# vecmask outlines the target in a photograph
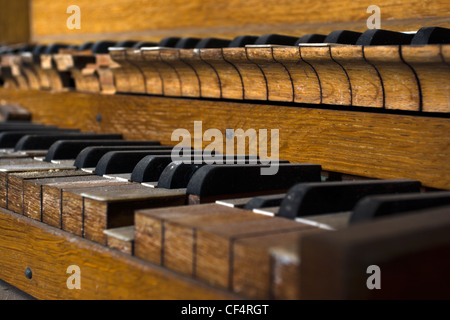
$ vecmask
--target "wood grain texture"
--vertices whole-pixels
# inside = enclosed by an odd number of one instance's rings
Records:
[[[121,132],[125,139],[140,139],[159,140],[162,144],[173,145],[179,142],[170,141],[173,130],[181,127],[193,131],[193,121],[203,121],[203,131],[214,127],[224,133],[227,128],[240,129],[279,129],[279,154],[281,159],[297,162],[318,163],[325,170],[375,178],[406,178],[421,181],[424,186],[445,189],[450,189],[450,165],[448,161],[450,150],[450,122],[448,118],[320,109],[310,108],[310,106],[294,107],[275,105],[236,103],[121,95],[114,96],[76,93],[52,93],[29,91],[25,95],[20,91],[1,89],[0,94],[3,100],[20,104],[32,113],[34,121],[95,132]],[[102,117],[101,123],[95,119],[99,113]],[[208,145],[209,141],[203,141],[203,148]]]
[[[102,67],[75,69],[71,72],[78,91],[99,91],[98,75],[109,68],[114,80],[114,89],[103,90],[106,93],[128,93],[155,94],[173,97],[196,97],[220,99],[258,100],[280,102],[311,103],[428,112],[449,113],[447,92],[449,88],[450,71],[445,59],[446,45],[412,46],[367,46],[327,45],[313,46],[303,45],[299,47],[261,47],[206,49],[188,49],[156,48],[140,50],[122,48],[111,51],[110,62]],[[52,89],[63,91],[69,88],[68,72],[49,68],[48,55],[41,55],[42,67]],[[33,86],[19,85],[26,77],[24,72],[12,72],[12,79],[20,89]],[[6,64],[19,65],[9,56],[5,56]],[[45,83],[41,88],[47,88]]]
[[[246,1],[240,0],[225,1],[197,0],[188,3],[180,0],[173,1],[151,0],[132,2],[125,0],[106,0],[94,2],[86,0],[81,0],[76,3],[81,8],[81,29],[69,30],[65,23],[70,14],[65,14],[68,5],[64,3],[49,3],[43,0],[36,0],[31,3],[32,11],[31,23],[32,39],[40,42],[101,40],[106,38],[117,40],[142,39],[148,41],[157,41],[167,36],[227,37],[232,38],[238,35],[248,34],[280,33],[301,36],[307,33],[328,33],[334,30],[345,29],[363,31],[367,28],[366,21],[370,15],[366,11],[369,4],[361,0],[351,2],[347,0],[318,2],[311,0],[280,1],[272,0],[259,1],[255,0]],[[448,18],[448,4],[445,0],[433,1],[411,1],[401,0],[394,2],[387,0],[381,0],[376,3],[381,9],[381,27],[399,31],[416,30],[423,26],[450,26]]]
[[[42,222],[42,184],[58,181],[62,179],[67,179],[68,176],[76,177],[77,176],[89,176],[89,173],[77,170],[61,170],[63,171],[49,172],[44,172],[26,173],[16,174],[16,176],[22,176],[23,184],[22,188],[23,196],[23,214],[28,217]]]
[[[30,41],[31,34],[31,23],[30,19],[31,14],[30,9],[31,3],[26,0],[11,1],[5,0],[0,0],[0,43],[10,43],[14,44],[21,43],[26,43]]]
[[[103,230],[107,237],[106,245],[111,248],[116,249],[122,252],[132,255],[134,254],[134,226],[128,226],[122,227]]]
[[[0,278],[38,299],[104,299],[120,300],[132,299],[238,299],[238,296],[205,285],[144,261],[75,236],[33,220],[10,212],[2,210],[0,216],[0,259],[2,266],[0,270]],[[68,267],[74,264],[79,265],[81,272],[81,290],[69,290],[65,284],[70,274],[66,273]],[[28,266],[32,271],[33,275],[32,279],[27,279],[24,275],[24,271]],[[117,282],[117,274],[128,275]]]
[[[133,225],[134,221],[134,210],[145,208],[152,208],[181,205],[185,204],[185,192],[176,189],[171,190],[145,187],[141,185],[131,184],[125,185],[106,187],[101,187],[94,191],[87,190],[81,194],[84,198],[84,206],[83,211],[84,221],[83,236],[88,239],[104,244],[106,243],[106,237],[103,231],[104,229]]]
[[[285,232],[290,232],[296,230],[305,230],[312,227],[291,220],[261,215],[255,215],[253,219],[235,222],[231,221],[222,224],[206,225],[200,227],[196,229],[195,274],[197,278],[218,287],[232,289],[232,279],[235,271],[233,267],[234,255],[234,245],[236,240],[257,237],[263,235],[276,234],[280,236]],[[257,264],[252,265],[252,261],[248,261],[248,268],[259,269],[261,266]],[[246,212],[245,210],[235,209],[236,212]],[[263,277],[260,281],[266,281]],[[279,281],[284,281],[284,278]]]

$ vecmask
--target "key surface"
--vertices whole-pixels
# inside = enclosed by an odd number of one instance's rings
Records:
[[[357,203],[350,218],[350,224],[353,224],[388,216],[401,214],[410,211],[430,208],[439,206],[450,205],[450,192],[446,191],[436,192],[415,193],[388,195],[372,196],[364,198]]]
[[[78,155],[75,160],[74,165],[78,168],[92,168],[96,167],[99,161],[106,153],[114,151],[149,150],[161,151],[166,150],[172,150],[172,147],[168,146],[110,146],[106,147],[88,147],[82,150]]]
[[[95,174],[101,176],[109,174],[126,173],[133,172],[133,170],[136,166],[144,157],[152,155],[159,155],[166,156],[165,159],[169,159],[167,163],[170,163],[170,150],[144,150],[140,151],[125,151],[109,152],[104,155],[99,161],[95,169]]]
[[[34,134],[25,136],[20,139],[17,143],[15,147],[15,151],[24,150],[37,150],[48,149],[55,142],[59,140],[105,140],[122,139],[122,134],[104,134],[82,133],[68,133],[66,134],[38,135]]]
[[[277,173],[273,175],[261,175],[261,169],[265,166],[259,165],[206,165],[196,171],[190,180],[187,189],[190,203],[200,203],[215,201],[226,197],[230,198],[247,197],[253,194],[274,193],[280,193],[299,182],[314,181],[320,181],[321,166],[312,164],[283,164],[279,164]]]
[[[301,183],[294,186],[288,191],[286,196],[282,202],[278,214],[279,216],[293,219],[300,217],[328,213],[352,210],[357,201],[368,195],[377,194],[396,193],[419,192],[421,185],[419,181],[405,180],[364,180],[360,181],[327,182],[315,183]]]
[[[57,141],[51,145],[45,158],[45,161],[50,162],[53,160],[70,159],[75,159],[80,152],[87,147],[98,146],[156,146],[161,144],[157,141],[140,141],[118,140],[61,140]]]

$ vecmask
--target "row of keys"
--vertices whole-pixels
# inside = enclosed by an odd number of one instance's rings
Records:
[[[259,36],[243,35],[233,39],[209,38],[202,38],[204,39],[189,37],[184,38],[174,37],[163,38],[159,43],[151,42],[126,40],[118,42],[108,41],[88,42],[78,46],[61,44],[57,43],[49,45],[27,45],[17,48],[11,49],[5,48],[4,53],[16,53],[31,52],[36,55],[43,54],[51,54],[58,53],[60,49],[70,49],[80,51],[90,50],[94,53],[108,53],[109,48],[131,48],[140,49],[146,47],[159,47],[183,49],[194,49],[236,47],[244,47],[248,45],[272,45],[295,46],[314,43],[322,43],[356,45],[370,46],[375,45],[415,45],[438,44],[450,43],[450,29],[438,27],[424,27],[415,32],[399,32],[377,29],[371,29],[362,33],[348,30],[336,30],[327,35],[321,34],[309,34],[299,37],[275,34],[267,34]]]
[[[264,165],[260,159],[250,156],[230,157],[233,164],[208,164],[217,154],[212,154],[197,163],[172,162],[173,147],[161,145],[158,141],[124,141],[121,135],[106,135],[66,131],[58,128],[26,123],[0,124],[0,136],[15,133],[19,139],[13,148],[3,150],[0,157],[0,203],[2,207],[104,245],[123,251],[166,268],[221,288],[252,298],[297,298],[298,284],[285,275],[273,285],[267,275],[272,265],[269,258],[274,246],[287,249],[298,242],[298,237],[345,228],[349,225],[390,215],[404,214],[412,210],[450,205],[450,192],[420,192],[420,181],[400,180],[374,180],[328,181],[336,179],[336,175],[325,176],[319,164],[294,164],[280,160],[278,173],[272,176],[262,176],[259,171]],[[202,154],[188,149],[190,159]],[[22,131],[13,131],[16,125]],[[280,259],[285,261],[286,256],[281,254]],[[246,164],[238,164],[238,158]]]

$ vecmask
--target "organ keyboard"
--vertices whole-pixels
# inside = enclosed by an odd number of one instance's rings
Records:
[[[450,243],[449,91],[450,27],[446,23],[403,32],[388,30],[333,31],[314,33],[221,37],[180,36],[140,41],[91,41],[69,45],[60,43],[1,47],[0,100],[4,121],[0,125],[0,259],[5,267],[0,272],[0,278],[41,299],[325,299],[448,298]],[[210,148],[203,133],[185,138],[191,143],[184,156],[202,161],[192,163],[174,160],[175,150],[172,134],[175,129],[191,130],[195,121],[202,121],[204,129],[215,128],[224,133],[232,129],[279,129],[280,148],[277,173],[261,176],[261,168],[268,168],[267,159],[257,156],[259,150],[250,147],[226,164],[211,163],[220,153],[205,155],[201,151]],[[73,264],[81,268],[82,290],[68,289],[66,269]],[[376,265],[381,271],[381,289],[368,288],[369,268]],[[225,136],[221,144],[237,145],[236,136]],[[266,143],[277,140],[273,135]]]

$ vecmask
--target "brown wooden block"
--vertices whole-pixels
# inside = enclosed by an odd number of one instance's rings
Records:
[[[305,236],[300,244],[301,270],[301,291],[302,299],[385,299],[449,299],[448,286],[450,279],[448,271],[450,267],[450,235],[448,231],[450,226],[450,208],[447,206],[386,218],[349,227],[345,229],[318,235]],[[379,289],[369,288],[368,284],[373,285],[379,275]],[[372,266],[379,267],[378,271],[374,270]]]
[[[367,61],[374,66],[380,75],[383,83],[384,105],[386,109],[409,110],[416,111],[420,111],[420,96],[419,87],[412,68],[403,62],[398,46],[365,46],[363,49],[364,56]]]
[[[141,55],[140,52],[133,49],[126,49],[122,50],[112,50],[110,54],[112,59],[121,66],[117,68],[112,68],[114,76],[115,82],[115,88],[117,92],[140,93],[146,93],[145,81],[142,73],[138,66],[136,65],[135,61],[141,59]]]
[[[224,59],[236,67],[240,75],[243,86],[244,92],[244,99],[251,100],[267,100],[268,95],[267,88],[267,84],[263,73],[261,69],[255,64],[248,60],[247,56],[247,52],[245,48],[224,48],[222,52]]]
[[[352,101],[351,94],[351,89],[348,76],[342,66],[332,59],[330,46],[313,47],[301,46],[300,49],[301,59],[312,66],[316,72],[320,80],[322,103],[336,105],[343,105],[350,106]]]
[[[413,69],[420,85],[420,90],[422,106],[422,111],[427,112],[450,112],[450,107],[449,103],[450,99],[450,67],[443,59],[441,45],[429,45],[425,46],[401,46],[401,55],[404,61],[410,65]]]
[[[91,176],[70,178],[65,181],[46,183],[42,185],[42,206],[41,210],[42,214],[42,221],[55,227],[62,228],[62,212],[63,206],[62,195],[64,191],[69,191],[72,189],[86,188],[87,192],[91,188],[97,188],[107,186],[128,184],[128,182],[104,178],[94,175]]]
[[[196,228],[195,239],[196,243],[194,273],[197,278],[207,282],[214,286],[230,289],[232,288],[233,268],[233,254],[234,242],[240,239],[249,238],[262,235],[277,234],[290,231],[308,229],[307,225],[286,219],[254,214],[253,219],[249,220],[234,222],[229,222],[218,225],[201,225]],[[234,211],[239,212],[236,208]]]
[[[273,48],[250,48],[246,48],[247,56],[249,60],[258,65],[258,66],[264,74],[264,77],[267,85],[268,95],[268,101],[277,101],[294,102],[294,92],[292,79],[288,71],[284,65],[273,59]]]
[[[158,69],[161,76],[163,80],[164,90],[164,95],[169,96],[182,96],[182,83],[177,68],[173,66],[172,62],[179,61],[179,51],[172,49],[162,49],[158,50],[162,68]]]
[[[167,189],[151,188],[135,184],[131,184],[126,186],[110,187],[104,187],[94,191],[87,191],[80,194],[84,197],[84,237],[97,242],[105,244],[106,240],[103,230],[105,229],[130,225],[134,224],[134,210],[139,209],[146,208],[183,205],[186,201],[185,189]]]
[[[367,62],[364,58],[363,50],[362,46],[331,46],[331,57],[344,68],[349,80],[351,87],[352,106],[362,106],[367,107],[382,108],[384,99],[383,94],[383,86],[382,81],[375,67]]]
[[[303,103],[313,103],[317,104],[321,103],[321,90],[319,80],[317,74],[311,65],[302,60],[300,56],[300,52],[298,47],[273,47],[272,52],[274,60],[283,65],[289,73],[293,88],[294,102]]]
[[[29,172],[25,173],[18,173],[11,177],[22,179],[23,205],[23,214],[28,217],[42,222],[42,185],[45,183],[49,183],[73,178],[79,176],[81,177],[93,175],[92,174],[79,170],[63,170],[61,171],[37,172],[33,173]]]
[[[147,93],[151,94],[174,95],[179,96],[181,91],[180,82],[175,70],[171,66],[161,59],[160,50],[159,49],[155,50],[141,50],[141,53],[146,64],[151,66],[153,68],[144,68],[140,66],[146,77],[147,81],[147,85],[146,87]],[[144,73],[149,71],[153,72],[153,69],[157,72],[158,79],[154,80],[161,83],[160,87],[155,85],[154,83],[149,83],[148,75]],[[171,50],[169,49],[160,49],[163,50]],[[153,73],[152,75],[154,78],[155,74]],[[154,86],[156,87],[150,87],[150,85]]]
[[[302,230],[286,232],[278,234],[263,235],[250,238],[239,239],[234,242],[233,249],[233,261],[232,288],[233,292],[246,296],[253,299],[267,299],[271,297],[271,281],[272,267],[270,263],[271,259],[270,252],[272,248],[283,246],[289,246],[299,242],[301,237],[311,232],[317,232],[317,229],[306,228]]]
[[[244,99],[244,91],[241,76],[235,66],[229,62],[225,60],[222,53],[224,48],[220,49],[200,49],[200,55],[201,59],[212,66],[217,73],[220,80],[220,83],[222,98],[227,99]]]
[[[206,215],[187,215],[183,217],[170,218],[164,219],[163,260],[163,265],[168,268],[187,275],[196,277],[196,263],[197,237],[197,230],[204,227],[239,221],[265,219],[266,217],[239,209],[225,207],[216,205],[217,206],[203,207],[196,206],[198,210],[204,210],[209,213]]]
[[[220,80],[216,71],[212,65],[207,63],[201,59],[200,54],[200,50],[196,49],[184,49],[179,51],[181,60],[188,64],[194,69],[199,80],[200,86],[200,93],[201,97],[206,98],[222,98],[221,87]],[[185,86],[187,82],[183,82],[183,86]]]
[[[194,68],[180,58],[179,50],[167,50],[161,52],[161,58],[167,63],[175,70],[177,75],[180,82],[181,97],[200,97],[200,81],[198,77]]]
[[[127,227],[122,227],[103,230],[107,237],[106,243],[108,247],[115,249],[128,254],[133,255],[134,249],[134,226],[125,226]]]
[[[301,296],[300,291],[301,291],[300,284],[300,261],[298,244],[293,244],[289,246],[276,247],[270,250],[270,263],[272,267],[271,278],[271,284],[270,295],[272,299],[281,300],[299,300]]]
[[[155,209],[137,210],[135,213],[135,255],[140,258],[147,260],[153,263],[163,265],[164,239],[164,226],[166,219],[181,217],[184,217],[188,215],[205,215],[209,214],[211,210],[217,210],[216,205],[212,204],[204,204],[206,205],[177,207],[172,207]]]
[[[143,74],[145,81],[145,85],[146,93],[149,94],[162,95],[164,91],[163,90],[163,82],[158,69],[154,66],[153,62],[156,57],[153,57],[154,53],[149,53],[149,51],[144,50],[140,50],[141,54],[141,59],[136,59],[135,63],[140,69]]]
[[[54,171],[50,170],[48,171],[31,171],[15,172],[11,172],[6,175],[7,183],[7,208],[12,211],[22,214],[24,213],[24,195],[23,182],[29,179],[36,179],[50,177],[77,176],[83,176],[87,174],[87,173],[81,171],[73,170],[58,170]],[[0,177],[4,174],[0,173]]]

